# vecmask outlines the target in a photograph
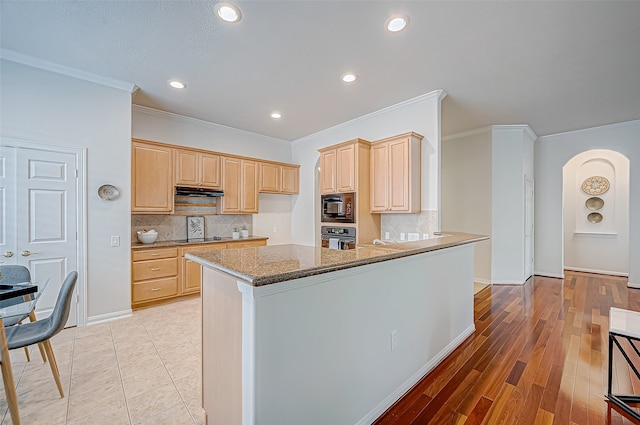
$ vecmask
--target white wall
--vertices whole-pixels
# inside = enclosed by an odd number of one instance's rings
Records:
[[[564,219],[564,262],[567,269],[599,273],[628,275],[629,260],[629,160],[615,151],[597,149],[581,153],[570,160],[564,167],[564,199],[563,203]],[[610,181],[609,191],[598,195],[588,195],[582,189],[582,184],[587,177],[602,176]],[[595,211],[586,208],[585,201],[593,196],[596,196],[604,201],[602,208],[594,212],[602,214],[602,222],[594,223],[588,221],[587,216]]]
[[[132,119],[132,137],[147,140],[197,148],[262,159],[291,163],[291,143],[286,141],[265,136],[217,124],[134,105]],[[291,243],[291,203],[298,195],[275,195],[261,194],[259,198],[259,214],[252,216],[251,234],[269,237],[268,245]]]
[[[317,200],[314,191],[316,176],[314,169],[319,156],[317,149],[357,138],[373,141],[410,131],[414,131],[424,136],[422,143],[422,210],[440,210],[440,121],[441,101],[447,93],[438,90],[322,131],[293,142],[293,162],[301,165],[300,174],[300,195],[293,200],[292,217],[292,238],[294,243],[314,246],[316,235],[315,210],[317,206]]]
[[[442,176],[441,181],[442,205],[441,214],[442,230],[453,230],[463,232],[486,235],[492,235],[492,190],[491,186],[492,178],[492,166],[491,127],[480,130],[444,138],[442,142]],[[475,282],[491,283],[491,249],[492,239],[475,243],[474,270],[474,278]]]
[[[87,272],[86,276],[87,292],[87,313],[89,320],[114,315],[130,312],[130,154],[131,96],[129,92],[108,87],[4,60],[0,60],[0,92],[1,120],[0,133],[3,137],[45,145],[87,149]],[[96,194],[97,188],[107,182],[121,189],[121,197],[111,202],[102,201]],[[120,235],[122,244],[118,247],[110,247],[110,235]]]
[[[526,172],[533,169],[533,163],[532,148],[535,136],[527,126],[493,126],[492,135],[492,235],[492,283],[519,284],[524,283],[524,256],[525,188],[524,181],[527,176]]]
[[[535,216],[535,266],[536,274],[562,277],[563,273],[563,224],[562,201],[563,184],[562,169],[569,160],[580,153],[593,149],[606,149],[615,151],[627,157],[630,162],[629,187],[629,209],[633,218],[633,212],[640,211],[640,120],[633,121],[554,135],[540,137],[535,144],[535,177],[536,181],[535,192],[536,203]],[[632,260],[640,258],[640,221],[631,219],[629,223],[629,285],[640,287],[640,262]]]

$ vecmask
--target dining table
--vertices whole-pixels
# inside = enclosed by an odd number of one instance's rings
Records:
[[[15,298],[22,297],[24,301],[9,305],[0,308],[0,363],[5,393],[6,395],[12,422],[13,424],[19,425],[20,421],[16,391],[4,323],[6,319],[28,315],[35,307],[36,299],[32,299],[31,295],[38,292],[38,285],[30,282],[23,282],[25,283],[0,284],[0,301],[9,300]]]

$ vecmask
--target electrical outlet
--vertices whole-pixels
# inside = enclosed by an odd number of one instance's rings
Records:
[[[118,236],[111,236],[111,247],[116,247],[120,246],[120,237]]]
[[[399,331],[395,330],[391,332],[391,351],[395,350],[397,348],[398,344],[398,332]]]
[[[428,233],[424,233],[423,235],[423,239],[428,239],[429,237]]]
[[[419,233],[408,233],[408,241],[418,241],[419,239]]]
[[[405,233],[400,233],[400,240],[403,241],[405,240]]]
[[[384,238],[385,240],[389,240],[390,236],[389,232],[385,232],[384,234]]]
[[[273,228],[273,233],[277,233],[277,228],[275,225]]]

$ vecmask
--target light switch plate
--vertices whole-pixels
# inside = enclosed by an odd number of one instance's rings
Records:
[[[419,233],[408,233],[408,241],[418,241],[419,239]]]

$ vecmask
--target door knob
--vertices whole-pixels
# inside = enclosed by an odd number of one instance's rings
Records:
[[[28,256],[32,255],[39,254],[38,252],[31,252],[27,250],[23,250],[21,253],[22,256]]]
[[[11,251],[5,251],[2,255],[7,258],[9,258],[13,256],[15,254]]]

